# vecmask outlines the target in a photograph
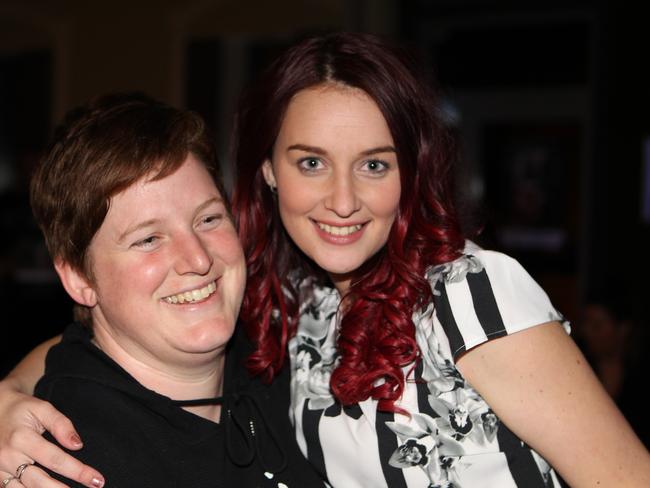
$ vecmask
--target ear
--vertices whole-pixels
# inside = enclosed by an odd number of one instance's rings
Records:
[[[277,185],[273,170],[272,162],[267,158],[262,165],[262,170],[264,178],[267,184],[272,190],[277,188]]]
[[[97,303],[97,296],[95,290],[89,280],[80,272],[65,261],[61,260],[56,260],[54,264],[55,268],[66,291],[75,302],[88,307],[94,307]]]

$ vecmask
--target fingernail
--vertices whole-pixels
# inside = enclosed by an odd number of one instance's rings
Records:
[[[75,433],[70,438],[72,443],[78,446],[82,446],[82,442],[79,436]]]
[[[102,488],[104,485],[104,480],[100,478],[93,478],[91,481],[91,485],[94,487],[98,488]]]

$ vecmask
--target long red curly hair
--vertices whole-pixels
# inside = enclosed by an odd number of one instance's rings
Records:
[[[396,410],[394,403],[402,394],[406,379],[401,368],[416,361],[418,354],[412,313],[431,299],[431,290],[424,277],[426,267],[452,260],[460,253],[464,240],[452,201],[452,163],[456,157],[454,141],[441,119],[440,105],[429,83],[418,77],[412,60],[403,51],[367,34],[339,33],[305,40],[289,49],[276,60],[242,99],[237,113],[234,136],[235,184],[233,207],[248,263],[248,285],[240,317],[255,348],[248,361],[249,371],[270,380],[284,365],[288,340],[296,333],[299,297],[291,276],[324,275],[294,244],[283,228],[274,198],[262,176],[261,165],[269,159],[288,104],[297,92],[322,83],[338,83],[363,90],[374,100],[385,118],[396,146],[402,189],[397,215],[384,248],[356,272],[348,292],[350,299],[341,320],[338,342],[339,362],[331,377],[331,388],[336,398],[345,406],[371,397],[378,400],[381,410]]]

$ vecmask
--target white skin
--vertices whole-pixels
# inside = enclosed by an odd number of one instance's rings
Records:
[[[105,220],[93,238],[88,250],[93,280],[87,280],[65,263],[57,262],[56,267],[67,291],[77,302],[90,306],[96,343],[145,386],[176,399],[188,399],[214,396],[219,393],[215,379],[221,379],[225,345],[232,335],[242,299],[245,282],[245,263],[240,243],[223,201],[207,170],[194,156],[190,155],[179,169],[171,175],[156,181],[141,180],[112,198]],[[203,291],[198,301],[178,303],[178,294],[191,294],[193,290]]]
[[[302,91],[295,95],[288,107],[272,153],[272,161],[264,162],[263,171],[267,184],[277,188],[279,211],[284,227],[301,250],[329,274],[341,294],[348,289],[351,277],[358,268],[384,246],[397,213],[401,191],[399,167],[391,133],[378,107],[363,91],[337,85],[325,85]]]
[[[280,215],[290,236],[302,250],[331,276],[339,291],[345,293],[354,272],[385,244],[392,223],[397,213],[400,192],[399,175],[392,139],[379,109],[362,91],[328,84],[299,92],[290,103],[270,160],[263,165],[263,173],[268,184],[277,187]],[[575,344],[557,322],[551,322],[485,343],[467,352],[457,363],[461,373],[481,394],[510,429],[547,459],[572,487],[650,487],[650,460],[649,455],[598,381]],[[73,431],[68,423],[37,400],[15,393],[16,389],[30,390],[36,367],[42,360],[42,350],[33,355],[5,384],[4,405],[0,404],[0,413],[24,412],[28,408],[40,408],[39,415],[45,427],[55,429],[55,436],[67,440]],[[0,442],[0,467],[11,464],[2,461],[3,453],[22,452],[19,446],[27,446],[26,428],[13,441]],[[29,444],[31,452],[46,459],[54,453],[34,432]],[[65,455],[60,464],[70,471],[87,468]],[[0,429],[0,440],[17,431],[12,417],[11,427]],[[387,163],[385,174],[372,176],[379,166],[370,161]],[[323,233],[317,223],[329,225]],[[363,224],[359,231],[350,224]]]
[[[55,259],[55,266],[66,290],[75,301],[91,308],[95,343],[144,386],[176,400],[212,397],[221,394],[226,343],[232,335],[242,300],[246,276],[244,255],[236,231],[224,205],[223,199],[204,166],[191,153],[178,170],[163,179],[144,178],[111,198],[109,210],[88,249],[92,280],[63,261]],[[22,475],[24,486],[59,486],[37,467],[30,467]],[[216,422],[220,414],[219,406],[187,407],[193,413]],[[17,465],[32,461],[23,457],[12,460]]]

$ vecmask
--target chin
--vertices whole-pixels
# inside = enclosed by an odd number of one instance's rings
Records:
[[[235,325],[233,321],[229,320],[213,320],[194,325],[186,334],[186,346],[194,352],[207,352],[224,347],[233,335]]]
[[[364,253],[364,255],[347,255],[343,252],[338,252],[340,253],[329,254],[313,259],[319,267],[329,274],[334,274],[341,275],[352,274],[361,268],[372,256]]]
[[[347,265],[340,263],[324,262],[320,262],[316,261],[319,267],[327,273],[335,275],[345,275],[353,273],[357,269],[360,267],[356,264],[352,265]]]

